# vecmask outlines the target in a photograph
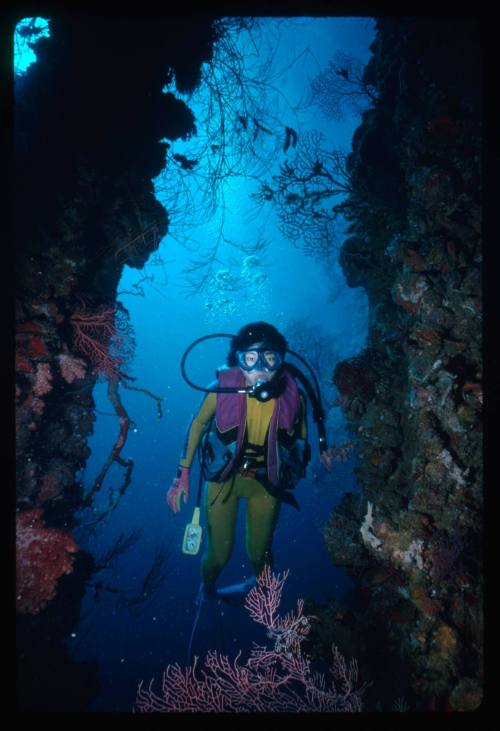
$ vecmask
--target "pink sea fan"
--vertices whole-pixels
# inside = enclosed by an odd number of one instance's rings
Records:
[[[156,693],[152,688],[154,681],[146,689],[139,685],[136,701],[136,708],[142,712],[327,712],[350,712],[362,710],[361,697],[364,687],[356,688],[358,671],[355,659],[348,665],[336,647],[332,646],[333,656],[329,683],[322,674],[312,672],[310,659],[302,650],[301,644],[309,631],[312,618],[303,614],[303,600],[298,601],[297,610],[284,616],[278,614],[282,588],[289,572],[275,576],[267,566],[247,598],[246,608],[252,619],[265,626],[274,644],[272,648],[254,646],[246,663],[240,663],[241,650],[233,661],[214,650],[208,652],[202,669],[198,672],[198,658],[189,666],[183,669],[177,664],[169,665],[164,673],[160,691]]]
[[[65,354],[58,355],[59,366],[63,377],[66,382],[71,383],[75,380],[81,379],[85,377],[87,368],[86,363],[81,359]]]
[[[135,345],[132,327],[129,320],[129,313],[122,305],[118,304],[114,307],[102,307],[96,310],[87,310],[85,306],[75,311],[70,319],[74,334],[74,348],[88,358],[92,365],[93,371],[100,376],[112,380],[121,380],[124,375],[123,370],[132,359]]]

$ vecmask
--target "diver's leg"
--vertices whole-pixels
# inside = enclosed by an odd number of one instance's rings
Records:
[[[207,549],[201,564],[201,573],[204,590],[209,596],[215,593],[215,582],[220,573],[229,560],[233,549],[238,505],[238,498],[233,489],[233,479],[223,483],[208,482],[206,493],[205,509],[208,541]]]
[[[260,483],[255,480],[249,480],[247,504],[246,529],[246,545],[249,558],[256,577],[260,574],[267,563],[271,568],[273,564],[272,551],[272,542],[281,504],[279,500],[270,495]]]

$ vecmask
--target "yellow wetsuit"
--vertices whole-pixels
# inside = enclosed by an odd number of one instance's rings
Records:
[[[238,506],[240,498],[246,499],[246,550],[256,576],[260,574],[266,563],[272,565],[271,547],[273,535],[279,512],[281,501],[269,494],[260,482],[240,472],[224,483],[208,482],[205,497],[205,513],[208,537],[207,550],[201,564],[202,581],[207,589],[213,589],[216,579],[229,560],[233,550]],[[275,404],[274,398],[264,403],[246,395],[246,425],[248,441],[253,444],[263,446]],[[203,402],[199,411],[191,423],[184,454],[180,462],[181,466],[190,467],[202,435],[216,411],[216,394],[210,392]],[[301,437],[306,438],[306,423],[302,415],[301,428]],[[264,462],[263,456],[256,460]]]

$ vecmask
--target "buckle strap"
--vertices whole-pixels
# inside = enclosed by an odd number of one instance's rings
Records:
[[[242,469],[255,469],[259,467],[264,467],[266,462],[262,461],[255,459],[251,456],[243,455],[241,460],[240,465]]]
[[[254,455],[260,456],[265,454],[265,445],[258,445],[250,442],[246,442],[244,446],[244,453],[250,452]]]

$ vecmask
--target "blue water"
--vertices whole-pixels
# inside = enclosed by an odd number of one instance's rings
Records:
[[[136,338],[136,356],[129,370],[137,379],[134,384],[163,397],[163,417],[158,420],[155,403],[144,394],[120,389],[123,404],[134,423],[121,456],[134,461],[131,484],[113,514],[92,536],[80,532],[81,543],[99,560],[120,534],[140,530],[140,539],[107,570],[93,578],[133,596],[149,568],[158,545],[166,548],[165,578],[153,596],[143,603],[138,614],[131,614],[115,591],[98,591],[90,585],[82,609],[82,619],[68,643],[75,659],[98,661],[101,690],[89,711],[131,711],[139,681],[159,678],[167,663],[185,663],[189,637],[195,613],[194,601],[199,587],[200,558],[183,555],[180,548],[185,526],[191,519],[197,488],[197,466],[193,467],[190,502],[178,516],[171,513],[164,498],[175,473],[186,429],[203,396],[189,387],[180,376],[180,359],[192,340],[212,332],[232,333],[248,322],[262,319],[275,325],[287,338],[290,332],[301,332],[308,359],[318,336],[329,344],[319,360],[326,367],[320,375],[330,444],[349,439],[339,408],[329,408],[336,394],[328,380],[334,362],[358,353],[365,346],[368,308],[363,291],[348,289],[334,257],[326,264],[308,256],[284,239],[272,218],[267,219],[265,234],[268,244],[264,259],[255,263],[263,276],[246,280],[245,289],[227,293],[200,292],[186,299],[182,285],[190,254],[169,232],[157,251],[165,263],[164,269],[150,261],[142,272],[125,267],[118,291],[129,291],[146,274],[155,277],[151,287],[144,283],[144,297],[122,294],[119,298],[129,311]],[[299,597],[324,601],[331,596],[347,601],[352,587],[349,577],[329,560],[321,529],[345,491],[357,491],[353,470],[355,456],[328,475],[318,464],[315,425],[308,419],[314,453],[308,476],[295,491],[302,510],[298,511],[284,504],[274,538],[275,572],[291,571],[285,586],[282,610],[289,611]],[[281,31],[280,58],[289,58],[308,45],[315,52],[280,78],[283,90],[299,98],[310,80],[338,48],[368,60],[374,25],[365,18],[336,19],[303,19],[299,28]],[[106,394],[106,384],[98,383],[94,393],[98,414],[90,444],[92,454],[81,477],[87,489],[92,485],[118,434],[118,423]],[[233,654],[250,646],[251,637],[265,643],[265,630],[256,627],[242,610],[228,609],[225,615],[223,651]],[[202,386],[213,380],[216,367],[225,362],[228,340],[203,342],[190,356],[187,365],[190,378]],[[252,218],[245,181],[236,181],[227,193],[231,238],[250,237],[260,224]],[[353,115],[336,124],[310,108],[304,112],[303,122],[321,129],[333,144],[342,143],[347,149],[359,119]],[[251,573],[244,549],[244,512],[241,504],[235,552],[219,583],[235,583]],[[110,488],[118,489],[123,479],[123,468],[114,464],[106,477],[97,505],[104,506]],[[220,249],[221,264],[233,271],[244,272],[245,256],[233,248],[228,252]],[[201,250],[211,242],[206,228],[198,233]],[[313,333],[308,346],[306,332]]]

